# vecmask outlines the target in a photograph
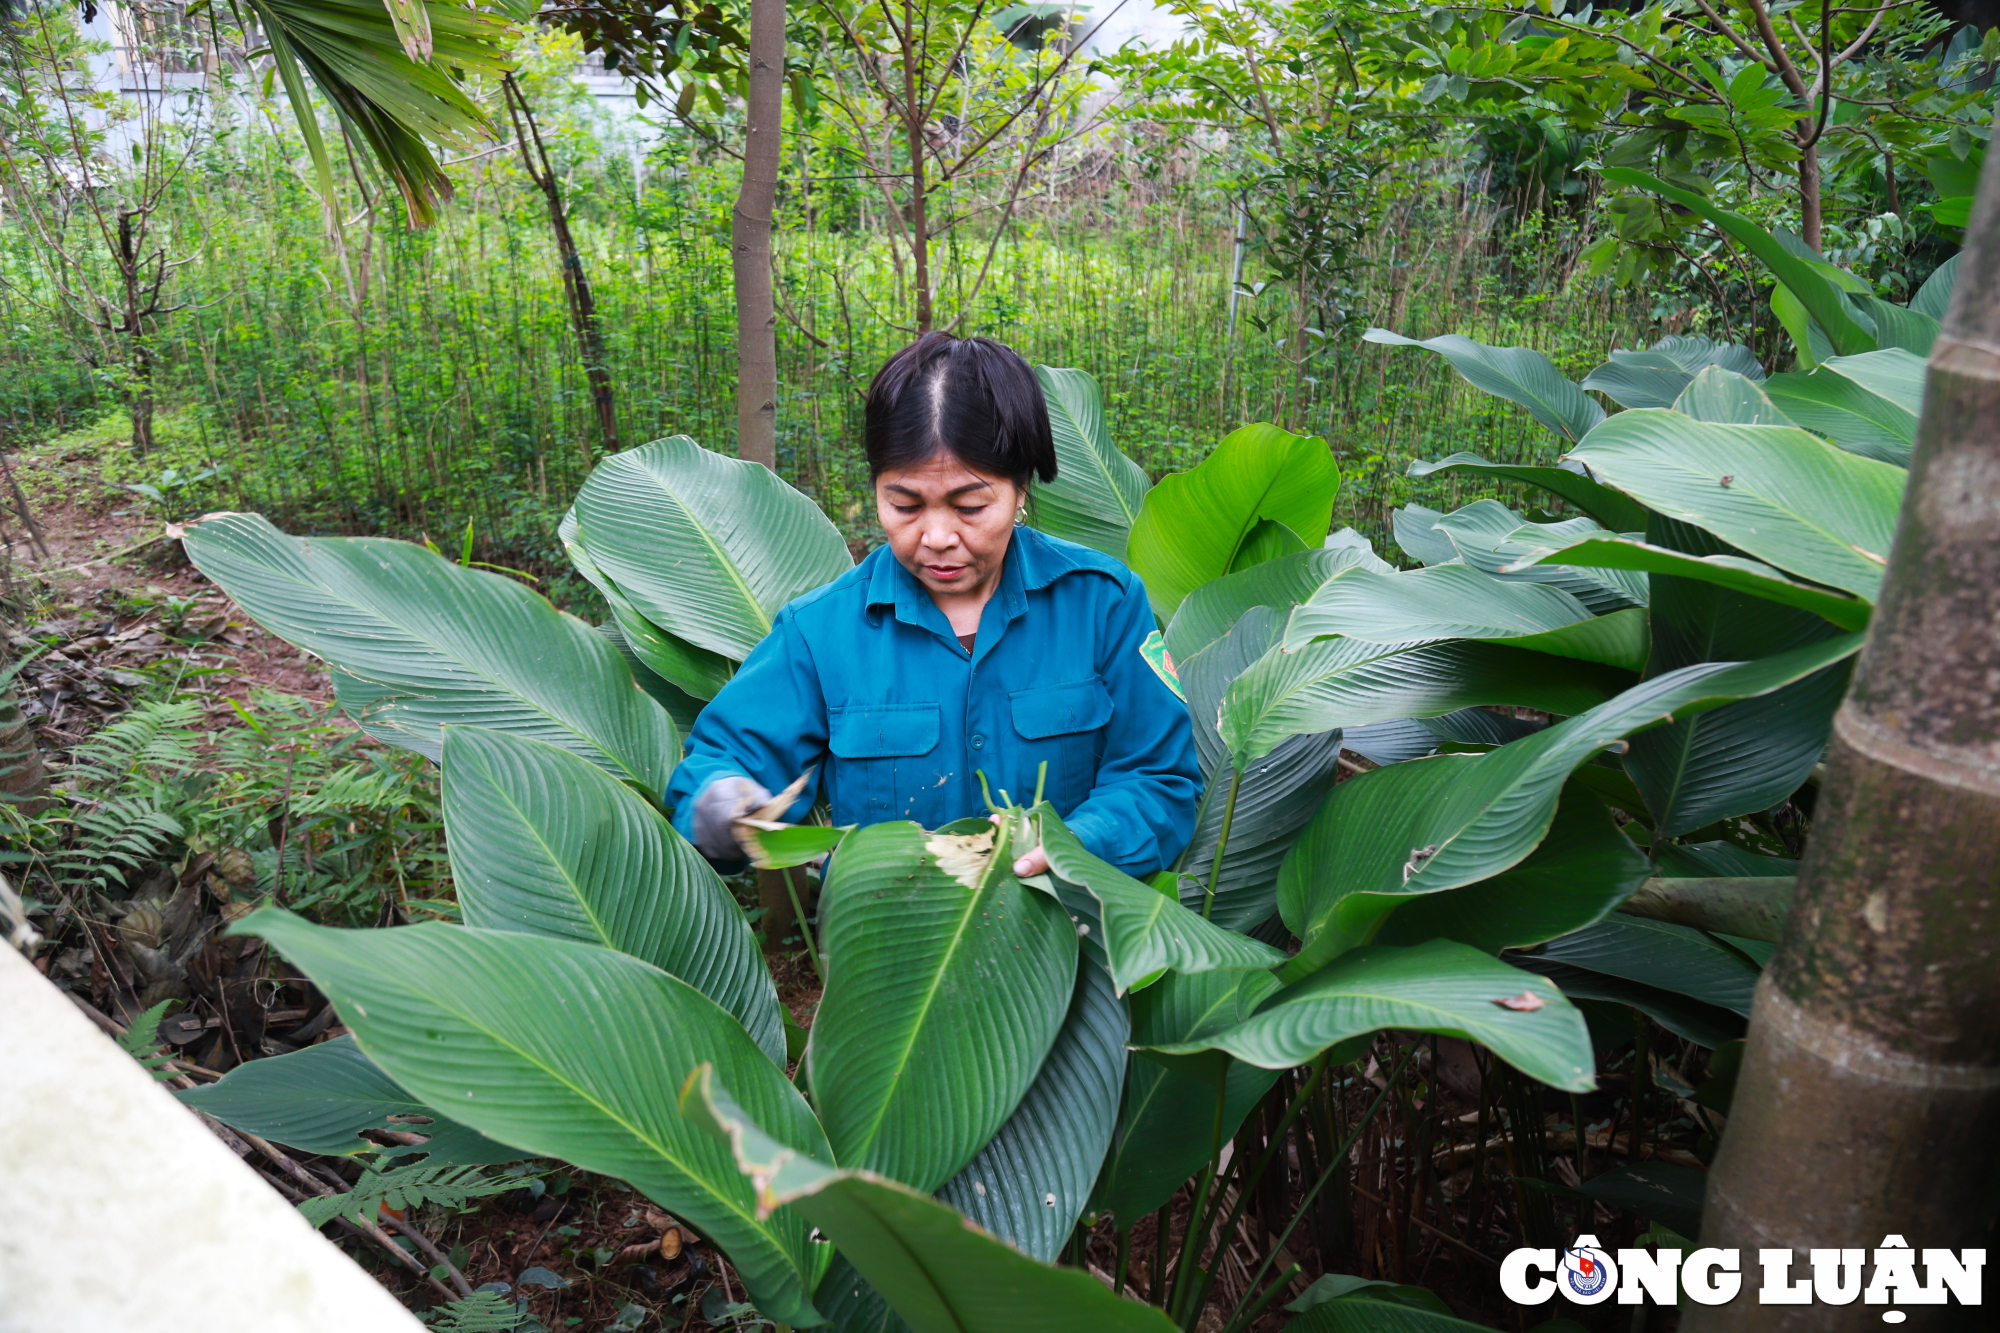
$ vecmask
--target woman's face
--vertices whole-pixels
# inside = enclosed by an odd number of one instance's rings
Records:
[[[1023,489],[1003,476],[974,470],[942,450],[917,466],[881,472],[875,481],[879,516],[895,558],[935,596],[950,599],[971,596],[982,602],[995,585],[1011,536],[1015,517],[1025,498]]]

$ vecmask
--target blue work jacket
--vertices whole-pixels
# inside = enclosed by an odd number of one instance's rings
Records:
[[[882,546],[841,577],[787,605],[736,674],[699,716],[668,790],[677,828],[692,841],[695,795],[719,776],[744,774],[776,793],[812,767],[817,779],[784,818],[801,821],[822,788],[836,826],[910,819],[929,829],[986,811],[977,775],[983,772],[997,802],[1001,788],[1025,805],[1035,792],[1038,765],[1048,761],[1045,794],[1088,850],[1135,876],[1170,865],[1191,837],[1201,778],[1187,708],[1141,654],[1155,623],[1142,583],[1128,568],[1090,549],[1021,527],[1013,532],[1000,577],[968,654],[924,587]]]

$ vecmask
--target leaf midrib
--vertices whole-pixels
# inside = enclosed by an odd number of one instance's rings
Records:
[[[1745,498],[1753,498],[1774,514],[1790,520],[1835,547],[1848,558],[1858,561],[1861,568],[1875,574],[1878,587],[1880,579],[1880,564],[1887,556],[1873,553],[1797,510],[1786,506],[1754,483],[1737,485],[1732,478],[1731,491]],[[1646,460],[1663,471],[1671,472],[1684,481],[1707,481],[1707,476],[1674,459],[1656,455]],[[1705,522],[1696,526],[1708,527]],[[1712,516],[1713,511],[1703,509]]]
[[[1491,1031],[1488,1025],[1492,1020],[1483,1015],[1476,1016],[1487,1021],[1478,1021],[1462,1012],[1446,1008],[1438,1004],[1398,994],[1382,994],[1363,989],[1341,989],[1317,993],[1294,1003],[1254,1015],[1236,1028],[1239,1033],[1258,1019],[1269,1019],[1267,1026],[1275,1026],[1288,1010],[1295,1010],[1321,1000],[1342,1001],[1346,1000],[1365,1001],[1402,1005],[1425,1014],[1440,1015],[1453,1019],[1455,1026],[1471,1031]],[[1300,1022],[1304,1020],[1305,1015],[1299,1015]]]
[[[1108,454],[1101,450],[1093,432],[1085,430],[1080,419],[1066,404],[1059,404],[1061,413],[1067,419],[1110,493],[1127,530],[1137,521],[1138,509],[1127,502],[1123,489],[1119,485]],[[1115,445],[1107,437],[1102,442],[1105,449],[1115,450]],[[1100,427],[1102,423],[1101,402],[1097,416]]]
[[[920,1003],[905,1029],[905,1038],[890,1067],[892,1071],[883,1082],[883,1094],[871,1118],[865,1122],[866,1129],[856,1153],[864,1156],[873,1149],[885,1121],[903,1086],[902,1077],[910,1065],[912,1052],[942,989],[944,976],[965,946],[973,913],[991,888],[992,878],[1008,849],[1003,845],[996,845],[976,889],[969,895],[937,968],[933,972]],[[933,862],[933,867],[956,881]]]
[[[591,752],[603,755],[634,781],[647,785],[646,777],[628,765],[622,756],[610,752],[576,726],[459,655],[376,608],[360,603],[325,582],[313,582],[286,572],[252,555],[245,562],[299,589],[323,596],[403,633],[409,639],[432,650],[438,656],[455,663],[505,697],[513,699],[532,714],[545,718],[589,747]],[[401,688],[384,679],[374,678],[346,662],[334,663],[347,672],[383,688]],[[309,574],[317,557],[305,549],[306,539],[290,538],[300,546],[298,553]]]
[[[698,516],[686,498],[650,467],[644,467],[645,477],[655,483],[659,492],[687,519],[741,596],[743,603],[748,606],[760,631],[759,638],[769,634],[773,622],[741,573],[734,558],[727,553],[711,533],[708,525]]]
[[[627,1132],[635,1141],[651,1149],[654,1154],[765,1238],[799,1276],[802,1288],[809,1290],[804,1269],[798,1266],[788,1248],[754,1214],[754,1209],[746,1211],[738,1202],[715,1191],[701,1175],[667,1147],[608,1104],[443,996],[410,985],[407,977],[362,963],[353,965],[395,988],[400,989],[430,1002],[457,1019],[573,1095],[583,1103],[596,1109],[606,1120]],[[793,1149],[808,1157],[804,1150]]]

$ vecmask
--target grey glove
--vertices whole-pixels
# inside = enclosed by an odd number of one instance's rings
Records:
[[[733,821],[748,811],[762,806],[770,801],[772,793],[754,781],[741,775],[727,775],[711,781],[695,798],[695,848],[712,861],[739,862],[745,858],[733,830]]]

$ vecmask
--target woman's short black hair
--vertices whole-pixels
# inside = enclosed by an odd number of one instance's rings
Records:
[[[932,330],[894,354],[876,375],[869,388],[865,411],[865,449],[872,479],[884,472],[918,465],[944,451],[974,470],[1006,477],[1025,490],[1034,476],[1047,483],[1057,476],[1057,461],[1044,393],[1030,365],[1010,347],[986,337],[963,338]]]

